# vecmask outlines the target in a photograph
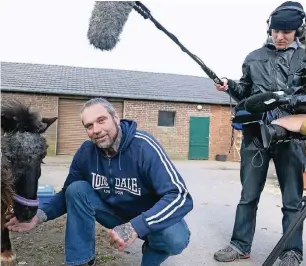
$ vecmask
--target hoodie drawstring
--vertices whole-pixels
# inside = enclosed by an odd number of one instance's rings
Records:
[[[96,147],[95,151],[96,149],[96,155],[97,161],[96,159],[97,169],[97,174],[99,170],[99,161],[98,148]],[[119,170],[121,171],[122,170],[121,165],[121,150],[119,153]]]
[[[119,153],[119,170],[121,171],[122,170],[121,167],[121,150]]]
[[[97,165],[97,174],[98,172],[99,158],[98,153],[97,146],[96,148],[95,151],[96,149],[96,153],[97,163],[96,161]]]

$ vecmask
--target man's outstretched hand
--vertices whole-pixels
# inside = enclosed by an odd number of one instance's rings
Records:
[[[10,218],[10,219],[5,225],[5,227],[7,227],[9,231],[22,232],[31,230],[34,228],[35,228],[38,223],[38,219],[35,215],[34,218],[29,222],[19,222],[19,220],[15,217]]]
[[[131,223],[127,223],[115,227],[112,229],[108,230],[109,241],[111,245],[117,249],[122,252],[126,248],[130,246],[137,238],[138,236]]]

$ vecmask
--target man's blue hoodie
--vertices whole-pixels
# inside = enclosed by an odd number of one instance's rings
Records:
[[[84,142],[76,153],[71,164],[68,176],[61,191],[55,195],[51,201],[43,205],[41,209],[47,214],[47,220],[52,220],[66,213],[65,191],[70,184],[79,180],[84,180],[90,183],[94,190],[100,195],[101,199],[111,205],[117,215],[121,217],[125,220],[131,222],[140,239],[144,237],[152,232],[162,230],[178,222],[188,213],[193,209],[193,201],[182,178],[158,142],[151,135],[146,132],[136,130],[137,126],[136,121],[126,120],[121,120],[122,137],[117,155],[111,158],[106,157],[100,148],[99,148],[89,140]]]

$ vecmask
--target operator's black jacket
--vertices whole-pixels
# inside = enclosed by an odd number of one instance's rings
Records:
[[[306,57],[300,58],[300,66],[295,73],[294,76],[291,89],[287,87],[288,74],[289,70],[289,63],[296,48],[301,47],[301,45],[298,40],[294,41],[288,49],[284,50],[277,50],[271,41],[269,39],[264,46],[248,54],[243,64],[242,69],[243,75],[238,83],[230,79],[228,81],[228,92],[236,101],[240,101],[253,95],[262,92],[283,90],[286,94],[290,95],[295,93],[303,88],[306,89]]]
[[[284,91],[287,95],[298,94],[306,95],[306,58],[305,54],[299,58],[300,61],[294,75],[291,88],[287,86],[289,66],[294,50],[301,46],[298,40],[294,41],[288,49],[284,50],[276,50],[276,49],[271,40],[268,40],[264,46],[248,54],[243,64],[242,69],[243,75],[238,83],[228,78],[228,88],[227,93],[231,95],[238,103],[243,100],[255,94],[272,91]],[[262,120],[268,125],[273,120],[283,116],[289,115],[294,113],[290,106],[282,106],[281,108],[277,108],[272,111],[263,114]],[[259,130],[253,123],[243,125],[242,135],[249,138],[244,138],[245,145],[251,148],[253,147]],[[254,136],[252,141],[249,137]],[[256,149],[260,146],[255,145]],[[248,145],[254,142],[251,146]]]

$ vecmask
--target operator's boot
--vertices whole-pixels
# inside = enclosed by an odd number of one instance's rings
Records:
[[[236,260],[242,259],[246,259],[250,258],[250,254],[245,254],[239,253],[230,246],[227,246],[226,248],[219,250],[214,254],[214,259],[220,262],[232,262]]]

